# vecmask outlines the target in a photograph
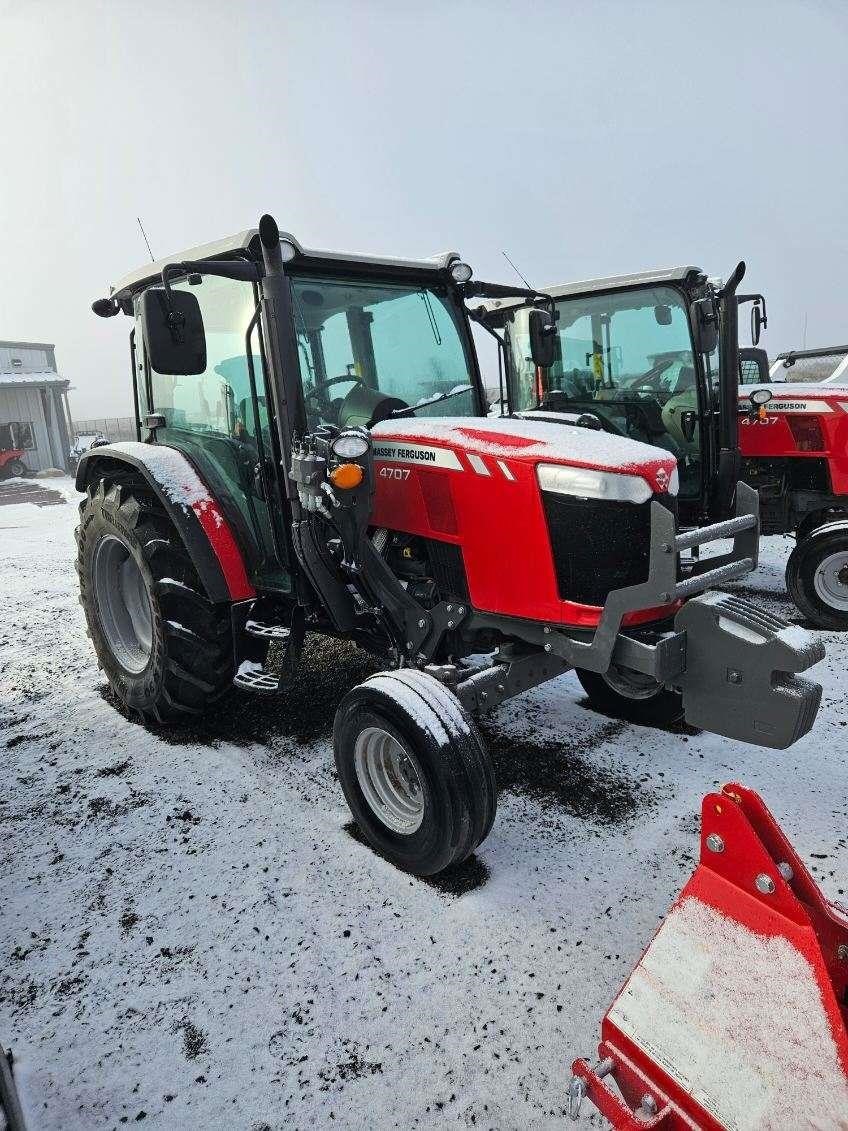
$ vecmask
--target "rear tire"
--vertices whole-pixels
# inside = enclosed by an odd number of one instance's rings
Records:
[[[819,527],[799,540],[791,554],[786,566],[786,585],[792,599],[803,615],[816,627],[843,631],[848,629],[848,522],[828,531],[827,526]]]
[[[496,812],[496,783],[491,759],[470,717],[453,694],[432,677],[413,668],[376,674],[348,693],[335,714],[334,747],[336,765],[343,792],[359,829],[372,847],[402,870],[420,876],[433,875],[466,859],[489,834]]]
[[[681,720],[684,716],[683,698],[680,692],[668,689],[644,676],[626,669],[618,669],[610,674],[610,680],[604,675],[578,668],[574,670],[593,707],[603,713],[644,725],[667,726]]]
[[[77,532],[80,596],[94,650],[115,694],[129,711],[139,713],[146,722],[161,723],[200,714],[230,687],[233,674],[233,651],[229,607],[211,604],[204,592],[181,539],[153,493],[141,484],[112,483],[100,480],[80,505],[80,523]]]

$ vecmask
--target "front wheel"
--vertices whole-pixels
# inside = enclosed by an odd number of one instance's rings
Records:
[[[681,720],[684,715],[682,694],[678,691],[667,689],[649,676],[615,665],[604,675],[579,668],[575,669],[578,680],[586,693],[592,706],[601,712],[644,725],[666,726]]]
[[[337,710],[334,726],[335,761],[344,796],[364,837],[377,851],[402,870],[420,876],[433,875],[467,858],[489,833],[496,812],[496,784],[491,760],[473,723],[455,696],[434,678],[413,668],[376,674],[349,692]]]
[[[815,627],[848,631],[848,524],[840,524],[834,528],[819,527],[801,539],[791,553],[786,570],[786,582],[789,593],[799,610]]]

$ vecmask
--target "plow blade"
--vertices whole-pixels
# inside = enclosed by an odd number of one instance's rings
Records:
[[[824,658],[824,647],[815,636],[736,596],[712,591],[686,603],[675,618],[675,628],[686,632],[686,669],[674,681],[682,688],[685,717],[689,724],[729,737],[771,748],[785,749],[802,737],[812,728],[821,700],[821,685],[797,676]]]
[[[598,1065],[576,1060],[569,1089],[569,1113],[577,1119],[582,1099],[588,1098],[616,1129],[678,1131],[845,1131],[848,1127],[848,910],[828,903],[757,793],[734,783],[703,801],[700,863],[603,1020]]]

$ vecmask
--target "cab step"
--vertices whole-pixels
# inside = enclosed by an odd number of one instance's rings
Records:
[[[244,660],[240,665],[233,679],[233,683],[237,688],[250,691],[264,695],[277,695],[280,690],[280,680],[274,674],[267,672],[260,663],[248,660]]]
[[[265,622],[257,620],[250,619],[245,622],[245,632],[249,635],[260,639],[277,641],[286,640],[290,637],[291,632],[290,628],[283,625]]]

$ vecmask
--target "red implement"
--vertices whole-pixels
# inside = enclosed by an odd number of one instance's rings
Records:
[[[630,1131],[661,1128],[665,1131],[784,1131],[848,1129],[848,911],[827,901],[757,793],[733,783],[703,801],[700,863],[603,1020],[597,1067],[576,1059],[569,1091],[570,1113],[576,1120],[582,1098],[587,1097],[615,1128]]]

